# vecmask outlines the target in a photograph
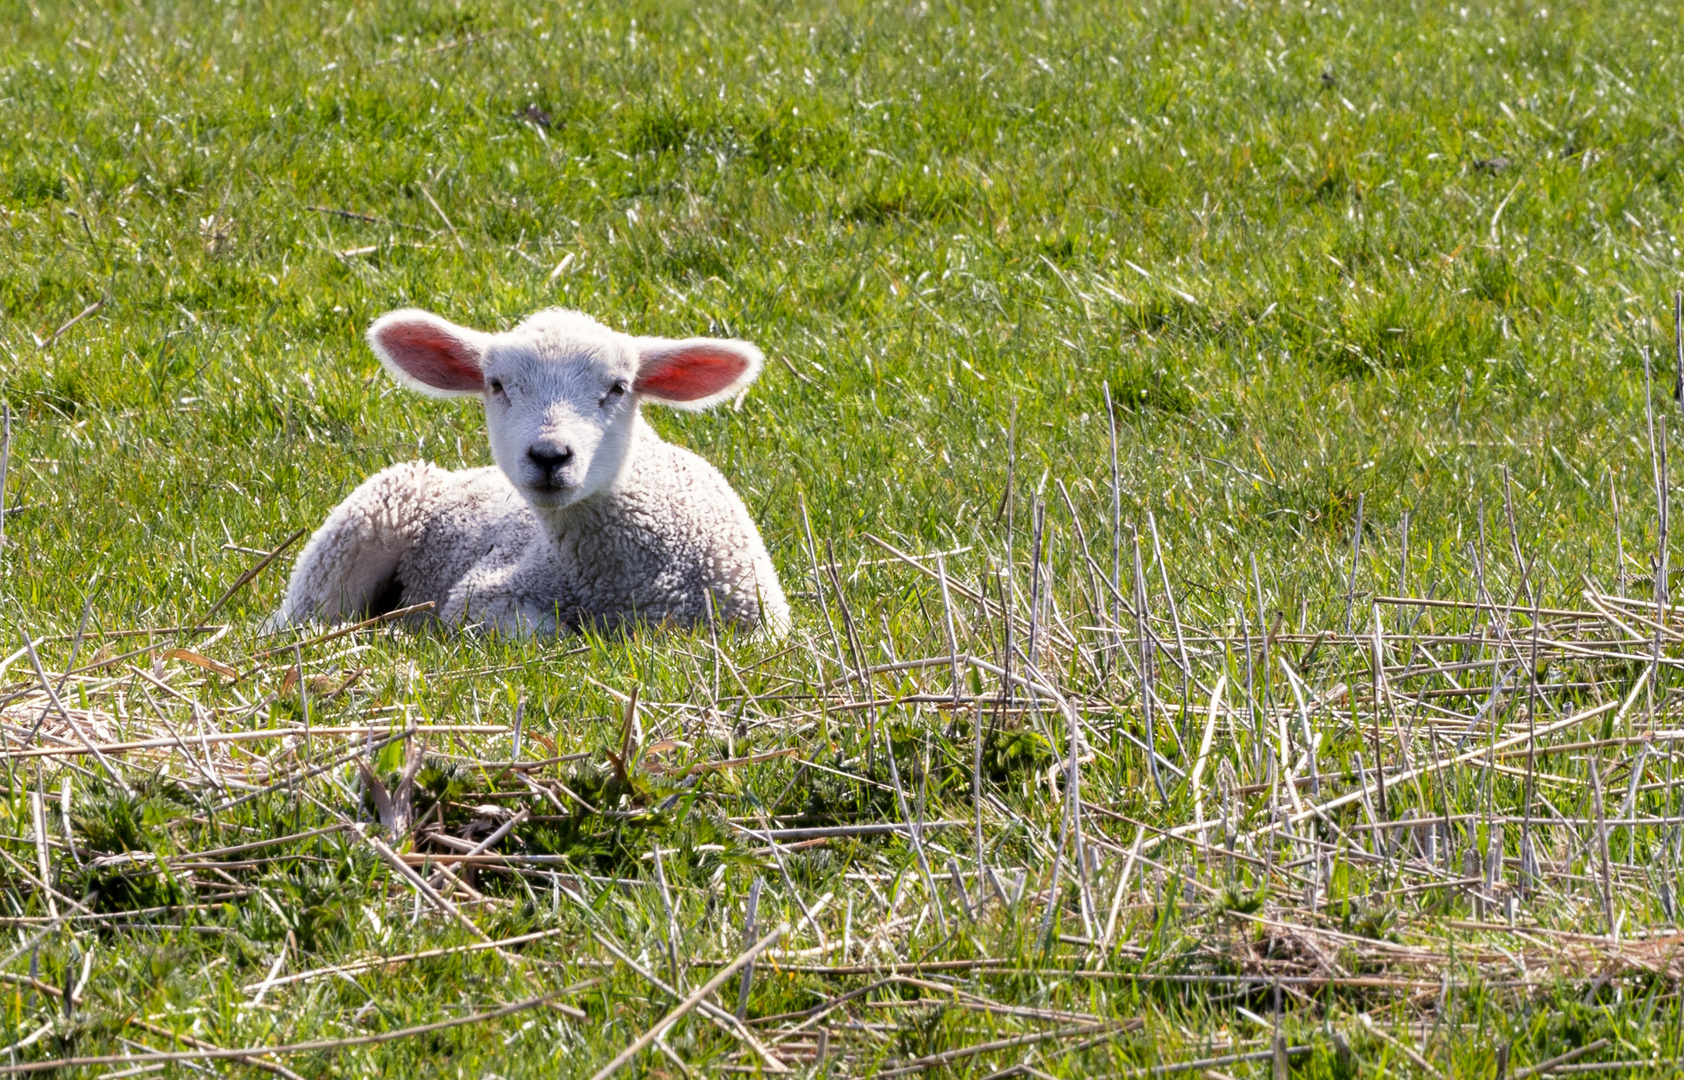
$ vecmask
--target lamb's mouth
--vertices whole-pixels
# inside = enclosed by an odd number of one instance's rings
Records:
[[[529,500],[537,507],[548,509],[567,505],[573,501],[576,491],[572,486],[547,483],[527,484],[525,492]]]

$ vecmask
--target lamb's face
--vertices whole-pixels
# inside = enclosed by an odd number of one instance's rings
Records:
[[[488,432],[495,461],[522,495],[540,510],[560,509],[613,486],[626,468],[637,409],[638,354],[630,338],[600,328],[544,327],[549,333],[530,333],[524,327],[493,338],[483,360],[484,395]]]
[[[685,409],[701,409],[740,393],[758,375],[763,359],[759,350],[747,342],[707,338],[673,339],[630,336],[615,332],[579,312],[554,309],[538,312],[508,332],[488,334],[461,327],[423,311],[397,310],[376,321],[368,335],[371,345],[398,382],[434,396],[483,396],[493,457],[520,493],[541,511],[557,511],[614,486],[628,466],[639,403],[650,401]]]

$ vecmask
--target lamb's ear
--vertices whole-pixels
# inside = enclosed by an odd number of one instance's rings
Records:
[[[370,327],[367,337],[370,346],[396,381],[404,386],[435,397],[477,395],[484,390],[482,363],[489,335],[453,324],[435,315],[415,309],[404,309],[385,314]]]
[[[738,340],[694,338],[680,340],[642,337],[633,340],[640,359],[634,390],[645,398],[686,410],[703,409],[734,397],[757,377],[764,363],[762,352],[750,343]]]

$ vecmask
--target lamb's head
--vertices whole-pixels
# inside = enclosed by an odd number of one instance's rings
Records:
[[[673,339],[632,336],[612,331],[585,314],[559,309],[540,311],[507,332],[487,333],[460,327],[429,313],[411,309],[391,312],[375,322],[367,335],[372,348],[399,383],[433,396],[482,396],[494,459],[516,488],[540,511],[557,511],[614,486],[628,465],[639,403],[650,401],[685,409],[700,409],[733,397],[757,377],[764,359],[757,347],[742,341],[703,338]]]

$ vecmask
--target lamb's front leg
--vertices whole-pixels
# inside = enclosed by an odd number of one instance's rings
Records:
[[[446,471],[429,464],[418,462],[395,465],[368,479],[343,501],[311,538],[298,559],[281,608],[269,622],[278,629],[319,619],[330,623],[380,613],[401,606],[406,587],[399,573],[426,525]]]
[[[457,626],[472,626],[520,636],[554,634],[558,628],[555,604],[547,604],[523,590],[518,567],[511,563],[497,563],[489,560],[468,573],[453,588],[440,613],[445,622]]]

